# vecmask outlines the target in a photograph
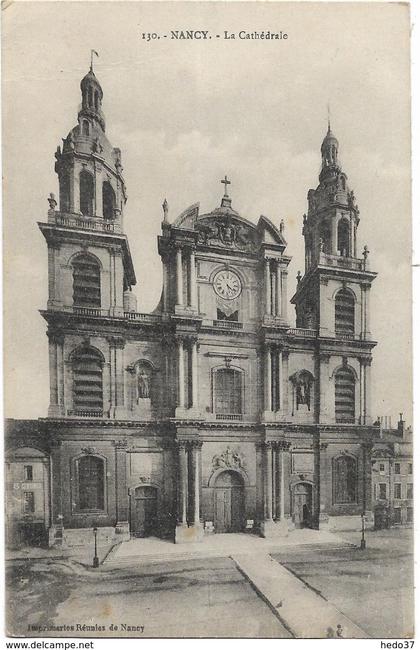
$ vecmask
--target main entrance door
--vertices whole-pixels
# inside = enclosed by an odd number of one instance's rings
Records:
[[[307,483],[299,483],[294,486],[293,493],[293,506],[294,522],[296,527],[299,528],[311,527],[312,521],[312,486]]]
[[[155,534],[157,521],[157,489],[151,486],[141,486],[136,488],[131,498],[131,535],[138,537],[146,537]]]
[[[229,471],[224,471],[217,477],[214,488],[214,520],[215,532],[220,533],[229,533],[238,532],[243,529],[245,517],[244,506],[244,487],[242,478],[237,472]]]

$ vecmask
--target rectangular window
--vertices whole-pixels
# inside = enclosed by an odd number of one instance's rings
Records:
[[[407,510],[407,523],[413,523],[413,509],[412,507],[408,507]]]
[[[215,409],[217,414],[242,414],[242,378],[241,373],[232,369],[219,369],[215,375]]]
[[[399,483],[395,483],[394,486],[394,498],[397,499],[401,499],[401,484]]]
[[[400,474],[401,472],[400,463],[395,463],[394,469],[395,473],[396,474]]]
[[[387,496],[387,487],[385,483],[381,483],[378,485],[379,489],[379,499],[384,500],[386,500]]]
[[[412,483],[408,483],[407,486],[407,497],[405,498],[412,500],[413,498],[413,485]]]
[[[25,514],[34,513],[35,511],[35,499],[34,492],[24,492],[23,499],[23,506],[24,512]]]
[[[413,473],[413,465],[414,464],[410,463],[408,465],[408,474],[412,475]]]
[[[386,472],[385,471],[385,465],[384,463],[380,463],[379,467],[379,471],[382,473]]]
[[[24,480],[27,481],[33,481],[33,466],[31,465],[25,465],[24,468]]]
[[[401,508],[394,508],[394,524],[401,524]]]

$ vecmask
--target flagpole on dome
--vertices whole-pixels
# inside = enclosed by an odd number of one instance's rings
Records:
[[[91,60],[90,71],[93,72],[93,57],[94,53],[99,59],[99,55],[97,51],[93,49],[91,49]]]

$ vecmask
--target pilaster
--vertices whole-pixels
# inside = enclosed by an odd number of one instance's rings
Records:
[[[128,499],[127,472],[127,440],[114,440],[112,443],[115,449],[115,482],[116,498],[116,520],[115,531],[117,535],[121,535],[121,541],[129,541],[130,535],[128,517],[129,506]]]

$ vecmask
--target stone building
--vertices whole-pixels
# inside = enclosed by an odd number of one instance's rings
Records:
[[[377,527],[395,525],[412,525],[414,512],[413,499],[413,436],[412,429],[406,426],[401,414],[396,428],[392,428],[387,418],[378,418],[380,428],[379,437],[372,452],[372,489],[373,505],[375,512],[375,522]]]
[[[291,325],[287,295],[289,261],[283,222],[278,227],[262,215],[256,224],[235,211],[225,178],[221,206],[203,214],[197,202],[171,222],[166,199],[158,248],[164,270],[161,300],[153,313],[138,313],[133,288],[136,281],[128,240],[124,232],[125,187],[120,150],[109,143],[105,131],[102,89],[92,69],[81,82],[82,104],[76,124],[56,152],[55,170],[59,181],[59,206],[50,194],[48,219],[38,224],[48,248],[49,301],[42,312],[49,341],[50,403],[48,417],[33,421],[8,421],[7,446],[10,537],[30,538],[41,525],[50,543],[82,543],[94,525],[105,538],[157,535],[185,543],[208,534],[248,530],[268,537],[285,534],[290,527],[358,527],[361,513],[371,509],[371,453],[375,432],[370,415],[370,370],[373,346],[369,323],[369,292],[376,274],[370,270],[366,245],[360,257],[357,239],[359,211],[338,158],[338,142],[329,127],[321,147],[322,165],[317,188],[308,191],[308,212],[303,218],[305,273],[299,277],[293,300],[297,324]]]

